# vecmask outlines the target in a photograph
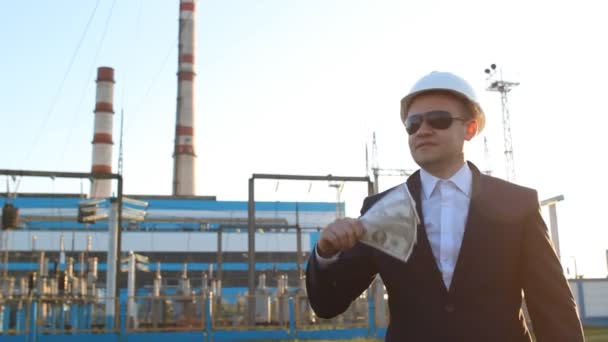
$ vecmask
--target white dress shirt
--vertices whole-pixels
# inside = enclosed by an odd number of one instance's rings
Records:
[[[421,169],[420,174],[422,190],[421,197],[422,212],[427,235],[430,245],[438,267],[441,272],[445,286],[449,289],[461,246],[469,207],[472,188],[472,173],[467,163],[448,180],[438,178]],[[316,257],[320,267],[324,268],[338,259],[339,253],[329,258],[322,258],[315,247]]]
[[[449,290],[461,246],[469,207],[472,187],[472,174],[469,166],[465,163],[462,168],[447,180],[440,179],[421,169],[420,174],[422,188],[421,197],[422,212],[427,235],[430,245],[438,267],[441,272],[445,286]]]

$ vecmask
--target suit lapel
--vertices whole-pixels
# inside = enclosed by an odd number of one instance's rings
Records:
[[[416,202],[416,209],[421,222],[420,223],[417,228],[417,240],[414,253],[420,260],[418,261],[430,266],[430,275],[434,280],[434,282],[441,284],[441,288],[444,293],[447,292],[440,269],[434,256],[429,242],[424,223],[424,219],[422,211],[421,190],[421,183],[419,170],[408,178],[407,183],[408,189]]]
[[[466,274],[469,269],[469,265],[473,258],[479,257],[471,254],[481,244],[483,244],[481,231],[484,227],[482,216],[479,210],[482,191],[482,176],[479,170],[473,164],[469,162],[469,166],[472,172],[472,185],[471,198],[463,237],[453,275],[451,285],[449,291],[451,293],[458,289],[461,283],[466,281]]]
[[[472,184],[471,199],[462,242],[453,275],[450,289],[446,289],[440,269],[432,252],[424,224],[424,218],[422,213],[421,196],[421,183],[419,171],[416,172],[408,178],[407,185],[409,190],[416,202],[416,208],[421,221],[417,230],[418,237],[417,246],[419,257],[428,265],[432,265],[432,277],[441,284],[443,289],[447,292],[453,293],[465,281],[469,263],[475,256],[471,254],[479,244],[485,243],[481,240],[483,234],[479,234],[484,227],[484,223],[479,211],[481,197],[483,189],[482,184],[482,176],[478,168],[473,164],[469,162],[469,166],[472,172]]]

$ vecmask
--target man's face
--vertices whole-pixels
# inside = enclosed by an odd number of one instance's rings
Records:
[[[466,108],[462,101],[455,96],[447,93],[434,92],[419,95],[415,97],[408,110],[406,119],[410,116],[437,111],[449,112],[451,117],[462,119],[453,121],[450,127],[443,129],[434,128],[425,120],[417,131],[409,136],[409,145],[412,157],[419,166],[428,170],[450,169],[456,165],[464,161],[463,149],[464,141],[469,140],[475,135],[476,127],[470,118]]]

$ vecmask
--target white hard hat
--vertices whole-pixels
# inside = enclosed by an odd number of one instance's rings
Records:
[[[462,78],[452,73],[446,72],[433,71],[416,82],[409,92],[401,101],[401,118],[404,122],[411,102],[416,96],[424,92],[431,91],[445,91],[450,92],[469,101],[474,109],[473,117],[477,120],[478,126],[478,133],[482,131],[485,125],[485,115],[480,105],[474,90],[468,82]]]

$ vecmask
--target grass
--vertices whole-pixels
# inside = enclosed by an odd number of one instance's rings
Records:
[[[381,339],[374,339],[356,338],[358,339],[340,340],[296,340],[294,341],[301,342],[383,342],[383,340]],[[280,342],[295,342],[291,340],[283,340],[281,341],[277,341]],[[263,342],[261,341],[256,340],[254,341],[245,341],[248,342]]]
[[[586,342],[593,341],[591,342],[596,341],[597,342],[601,341],[605,342],[608,341],[608,327],[587,327],[585,328],[584,329],[584,333]],[[535,341],[535,339],[532,340]]]
[[[589,327],[585,329],[585,337],[587,342],[608,342],[608,328],[594,328]],[[381,342],[384,340],[376,339],[353,339],[351,340],[323,340],[309,341],[312,342]],[[283,342],[291,342],[289,341],[280,341]]]
[[[598,341],[596,342],[603,341],[608,341],[608,328],[585,328],[585,333],[586,341]]]

